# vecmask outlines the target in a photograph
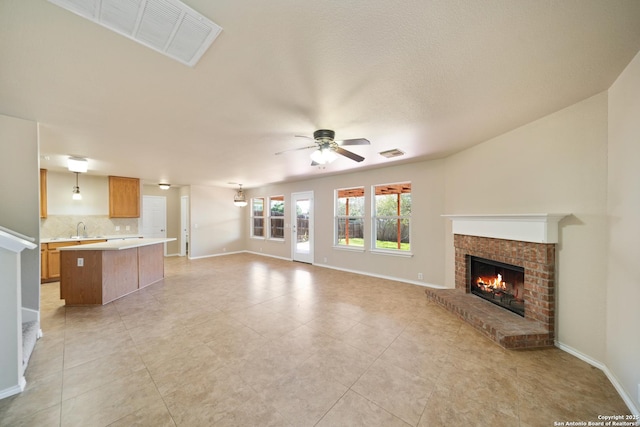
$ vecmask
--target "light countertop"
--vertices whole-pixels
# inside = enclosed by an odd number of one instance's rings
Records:
[[[59,248],[60,251],[80,251],[103,250],[109,251],[114,250],[121,250],[163,243],[176,240],[176,238],[140,238],[138,239],[126,239],[110,240],[106,242],[95,243],[80,245],[68,246]]]
[[[46,238],[42,238],[39,242],[43,244],[46,243],[67,242],[76,241],[99,240],[129,239],[141,238],[141,235],[97,235],[99,236],[77,237],[62,237]]]

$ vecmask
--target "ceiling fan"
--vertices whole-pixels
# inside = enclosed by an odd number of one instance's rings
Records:
[[[335,131],[326,129],[320,129],[313,132],[313,138],[303,135],[294,135],[297,137],[313,139],[316,145],[314,145],[286,150],[275,153],[277,156],[289,151],[295,151],[315,148],[316,150],[311,154],[312,166],[329,163],[335,159],[337,154],[347,157],[357,162],[362,162],[365,158],[341,147],[343,146],[360,145],[369,145],[370,141],[363,138],[341,140],[335,141]]]

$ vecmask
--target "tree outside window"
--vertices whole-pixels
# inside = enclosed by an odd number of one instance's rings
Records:
[[[360,247],[364,247],[364,224],[365,204],[364,187],[352,188],[336,190],[336,205],[335,226],[336,244],[339,246]]]
[[[284,239],[284,196],[272,196],[269,200],[269,237],[273,239]]]
[[[253,198],[251,204],[252,208],[251,212],[252,226],[252,237],[256,237],[265,238],[265,232],[264,225],[265,221],[264,214],[264,198]]]
[[[410,251],[410,228],[411,206],[411,183],[402,183],[398,184],[390,184],[374,186],[374,192],[375,196],[374,203],[373,231],[375,244],[373,249],[389,250]]]

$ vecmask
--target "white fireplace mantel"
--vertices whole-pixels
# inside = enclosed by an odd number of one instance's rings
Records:
[[[458,234],[529,242],[540,243],[558,243],[558,223],[569,214],[557,214],[543,213],[541,214],[481,214],[473,215],[455,214],[441,215],[452,220],[452,230],[454,234]]]

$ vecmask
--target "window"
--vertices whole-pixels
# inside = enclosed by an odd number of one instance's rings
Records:
[[[336,190],[336,200],[335,207],[336,211],[335,220],[335,225],[336,245],[341,246],[364,248],[364,210],[365,206],[364,187],[352,188]]]
[[[284,239],[284,196],[272,196],[269,200],[269,238],[274,239]]]
[[[252,208],[251,212],[252,236],[253,237],[265,238],[264,221],[264,198],[253,198],[251,204]]]
[[[373,239],[375,243],[372,249],[381,250],[388,250],[410,252],[410,228],[411,206],[411,183],[400,183],[396,184],[378,185],[374,187],[374,192],[375,196],[373,210]]]

